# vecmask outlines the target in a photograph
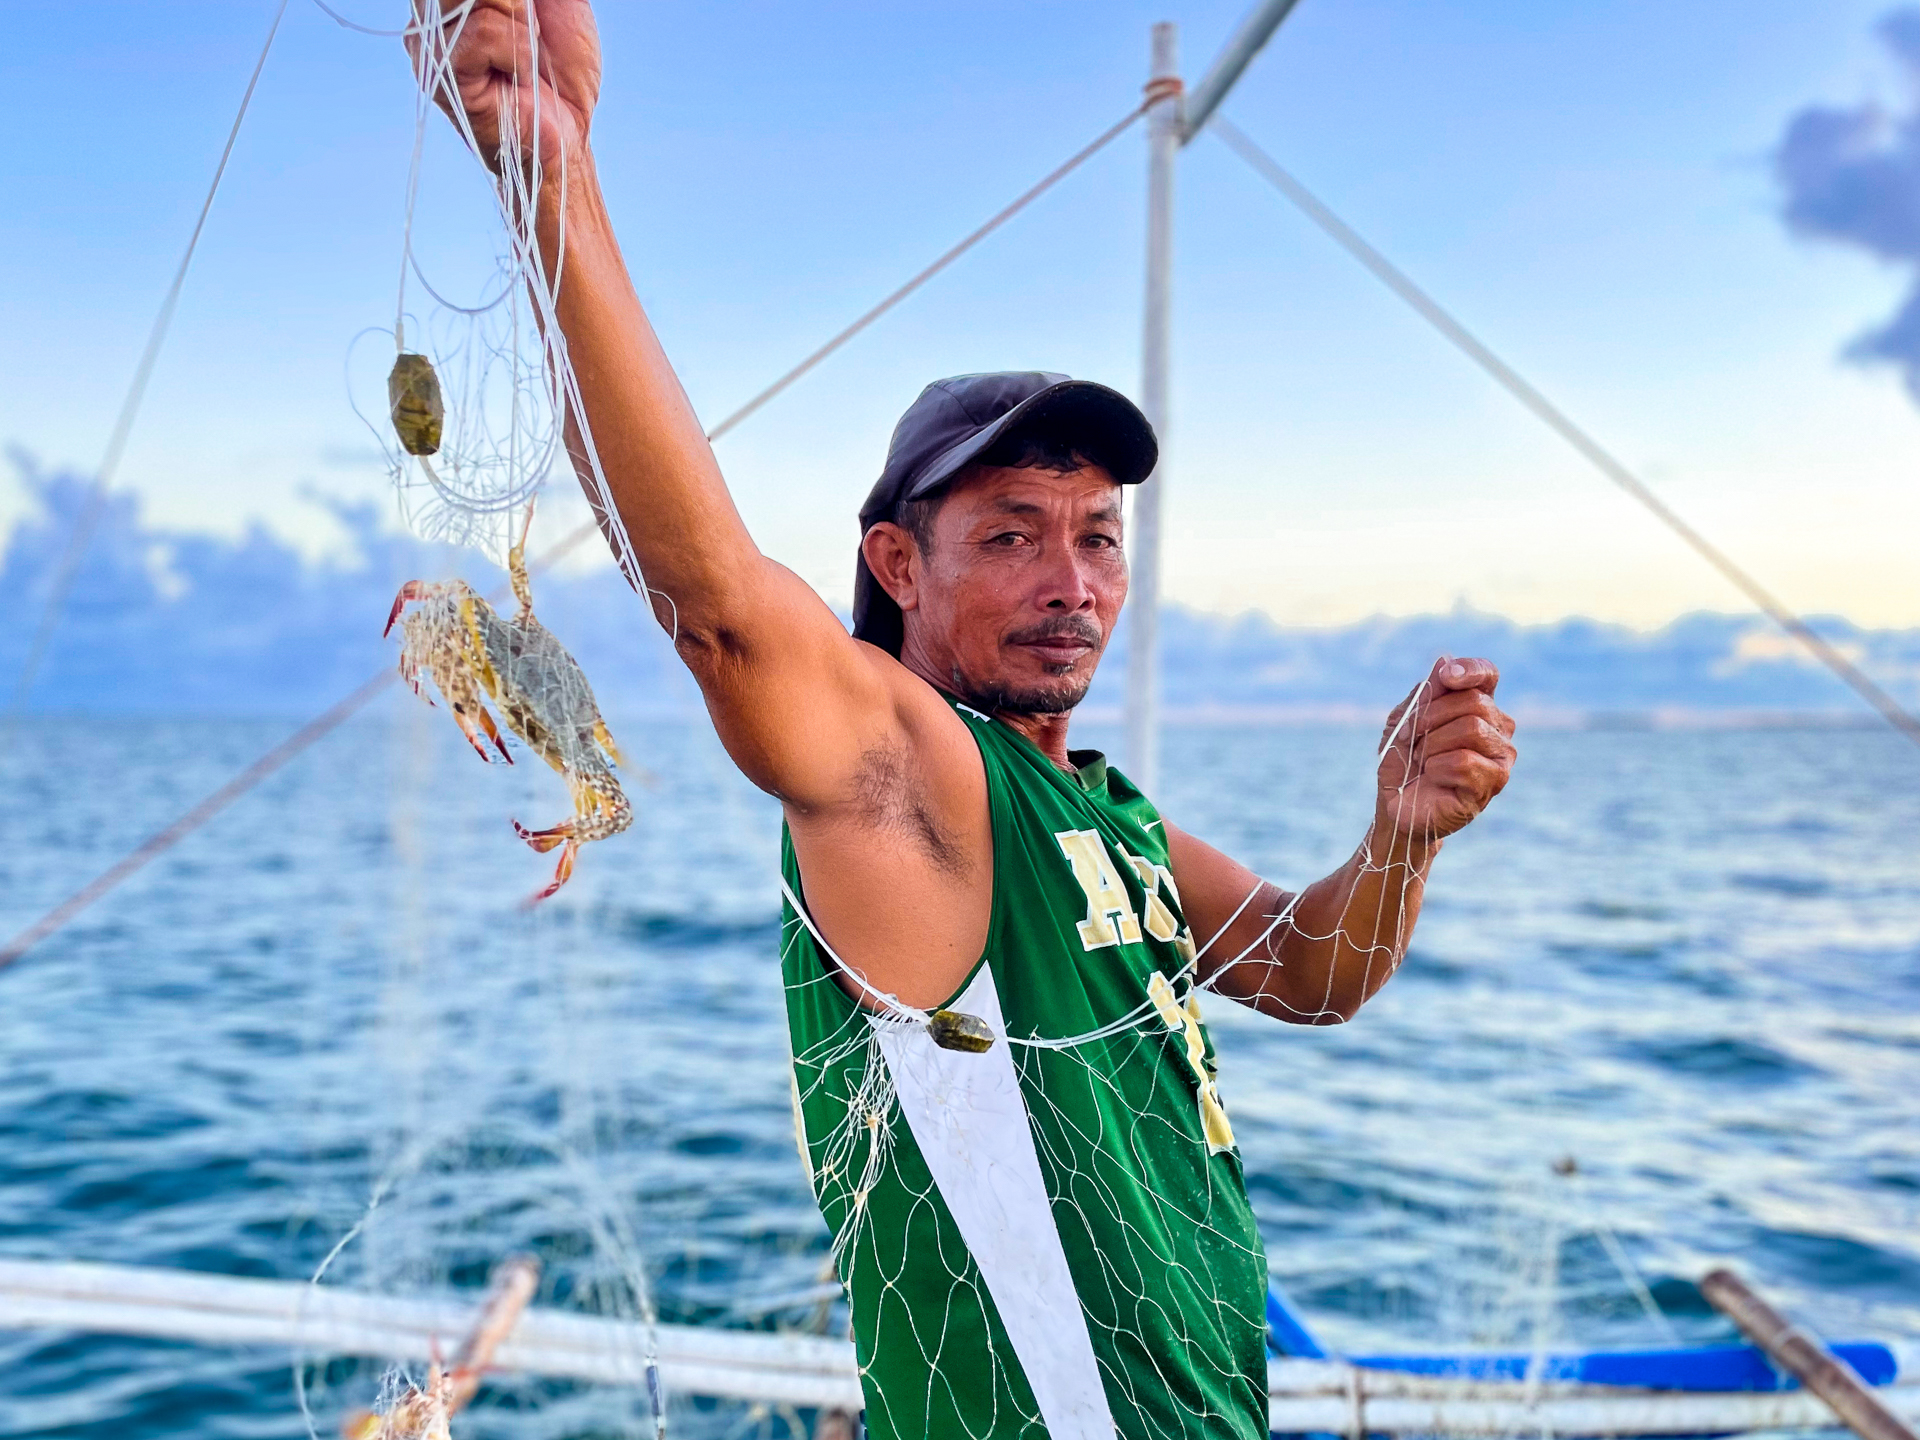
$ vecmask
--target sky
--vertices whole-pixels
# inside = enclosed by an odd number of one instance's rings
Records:
[[[1885,0],[1545,6],[1506,0],[1303,0],[1223,111],[1793,607],[1875,626],[1920,625],[1920,409],[1905,383],[1920,355],[1920,312],[1909,305],[1920,223],[1880,196],[1920,194],[1910,113],[1920,30],[1881,29]],[[1138,100],[1152,21],[1176,20],[1189,81],[1201,74],[1249,0],[980,0],[963,7],[612,0],[601,8],[607,84],[594,132],[598,164],[637,285],[702,417],[718,420],[1123,113]],[[1529,623],[1577,614],[1651,627],[1694,609],[1744,609],[1738,595],[1333,247],[1214,137],[1200,136],[1179,161],[1165,592],[1184,604],[1313,625],[1471,605]],[[398,43],[353,33],[294,0],[240,139],[119,478],[158,524],[234,535],[258,520],[313,555],[350,543],[323,496],[392,499],[374,444],[348,400],[354,337],[392,322],[414,104]],[[201,199],[272,11],[272,0],[135,3],[14,0],[1,68],[15,139],[0,151],[0,438],[51,468],[92,469]],[[842,605],[849,596],[856,507],[878,470],[893,420],[928,379],[979,369],[1058,369],[1138,392],[1145,140],[1134,131],[721,443],[718,455],[759,543]],[[416,244],[429,275],[456,299],[480,296],[498,240],[479,169],[437,125],[429,137]],[[394,24],[395,4],[340,0],[357,20]],[[556,499],[540,519],[555,532],[582,512]],[[0,492],[0,524],[14,524],[32,501]]]

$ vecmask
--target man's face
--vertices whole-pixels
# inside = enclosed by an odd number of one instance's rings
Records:
[[[895,591],[906,615],[902,660],[915,670],[984,708],[1024,713],[1061,713],[1083,700],[1126,597],[1129,578],[1122,543],[1121,487],[1104,468],[1090,465],[1064,474],[1031,468],[978,467],[951,486],[933,517],[931,544],[904,557],[909,582],[905,592]]]

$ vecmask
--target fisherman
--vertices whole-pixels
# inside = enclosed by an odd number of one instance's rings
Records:
[[[536,225],[594,446],[661,621],[701,688],[718,734],[742,772],[782,803],[788,910],[783,961],[803,1155],[839,1250],[872,1434],[885,1437],[1265,1437],[1265,1263],[1198,1003],[1201,986],[1296,1024],[1347,1021],[1402,961],[1434,856],[1506,785],[1515,752],[1490,662],[1442,659],[1387,720],[1373,820],[1349,861],[1296,896],[1177,827],[1097,752],[1069,748],[1068,733],[1128,594],[1122,496],[1154,472],[1157,441],[1139,409],[1107,387],[1040,371],[961,376],[929,384],[903,415],[860,518],[852,636],[802,579],[757,548],[630,282],[599,187],[587,131],[601,82],[597,33],[587,0],[477,0],[463,7],[453,62],[461,103],[484,156],[495,163],[505,106],[545,168]],[[539,66],[529,60],[529,15],[538,16]]]

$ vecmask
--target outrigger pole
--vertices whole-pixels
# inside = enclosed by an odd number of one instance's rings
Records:
[[[1179,75],[1177,26],[1167,21],[1153,26],[1148,101],[1148,143],[1147,248],[1141,392],[1141,408],[1165,447],[1169,426],[1170,325],[1174,171],[1177,154],[1198,132],[1299,0],[1263,0],[1235,33],[1187,100]],[[1131,777],[1149,796],[1157,792],[1159,748],[1159,630],[1162,491],[1166,466],[1163,447],[1161,464],[1134,496],[1129,543],[1132,571],[1127,688],[1126,756]]]
[[[426,1361],[441,1343],[463,1334],[493,1345],[492,1362],[502,1371],[613,1385],[640,1386],[654,1363],[669,1394],[856,1412],[864,1402],[853,1344],[811,1335],[658,1324],[528,1306],[509,1325],[495,1289],[493,1306],[466,1296],[406,1298],[305,1283],[128,1266],[0,1258],[0,1331],[16,1329],[126,1335],[241,1347],[291,1346],[303,1355]],[[1705,1436],[1831,1427],[1835,1414],[1815,1392],[1783,1388],[1760,1354],[1737,1345],[1659,1351],[1373,1357],[1351,1361],[1273,1357],[1268,1368],[1270,1430],[1277,1435],[1453,1437],[1476,1440],[1540,1434],[1574,1437]],[[1920,1417],[1920,1351],[1868,1343],[1832,1347],[1852,1365],[1872,1371],[1878,1405],[1909,1422]]]

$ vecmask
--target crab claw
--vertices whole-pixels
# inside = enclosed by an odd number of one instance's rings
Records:
[[[521,908],[530,908],[553,895],[566,884],[572,873],[579,842],[569,837],[564,840],[559,860],[553,879],[547,886],[527,899]]]
[[[415,580],[405,583],[398,591],[383,632],[383,638],[389,634],[407,603],[425,598],[430,588],[426,582]]]

